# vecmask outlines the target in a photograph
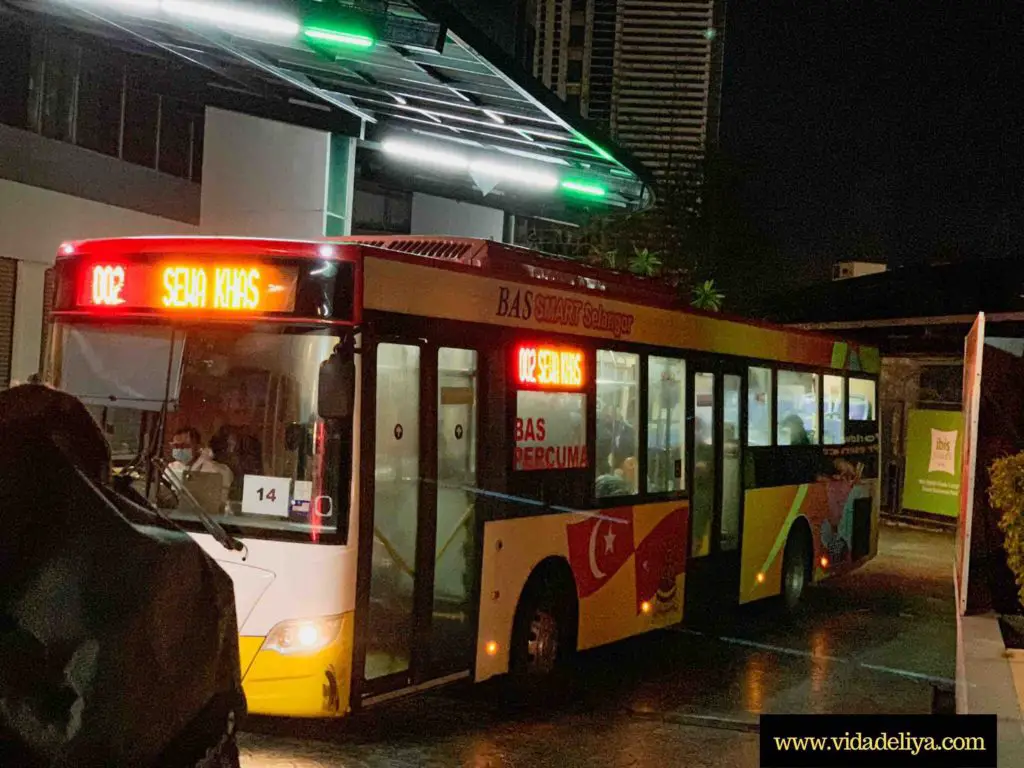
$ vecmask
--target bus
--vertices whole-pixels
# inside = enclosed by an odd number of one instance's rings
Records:
[[[794,609],[810,584],[848,572],[876,555],[878,528],[878,350],[820,335],[683,309],[673,294],[637,278],[489,241],[436,237],[385,237],[314,241],[186,237],[108,239],[65,243],[57,256],[45,381],[82,399],[106,431],[120,472],[218,561],[234,581],[243,680],[251,713],[328,718],[457,680],[482,681],[506,674],[530,681],[542,678],[570,655],[727,607],[771,598]]]

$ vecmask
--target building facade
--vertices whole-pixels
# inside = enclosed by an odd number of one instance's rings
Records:
[[[524,18],[530,29],[519,36],[531,41],[533,74],[583,116],[606,126],[612,139],[626,148],[662,181],[679,166],[692,166],[717,143],[724,29],[725,0],[526,0]]]
[[[50,272],[58,247],[65,240],[113,236],[262,233],[269,236],[309,236],[318,231],[318,218],[325,215],[323,199],[332,147],[329,133],[210,108],[201,101],[188,102],[161,90],[169,75],[156,60],[96,41],[88,43],[54,30],[0,24],[0,389],[23,382],[40,370],[45,349]],[[444,233],[502,239],[504,211],[357,180],[352,202],[350,231],[354,234]],[[278,212],[267,201],[279,197],[291,201]],[[246,219],[242,209],[260,211],[257,222]]]
[[[502,240],[511,236],[513,216],[569,215],[578,210],[636,210],[649,205],[649,177],[615,158],[610,147],[599,147],[545,89],[513,69],[512,61],[526,43],[494,47],[446,4],[438,4],[441,22],[397,0],[395,13],[373,15],[375,34],[390,35],[354,51],[324,48],[311,33],[322,33],[303,3],[277,3],[279,38],[269,42],[232,26],[237,16],[210,18],[194,3],[170,10],[114,1],[90,4],[13,0],[0,4],[0,390],[38,373],[46,343],[48,280],[58,247],[66,240],[147,235],[242,235],[256,237],[315,238],[353,234],[434,234]],[[495,27],[514,28],[519,0],[501,0],[513,14]],[[458,159],[458,168],[436,169],[436,158]]]

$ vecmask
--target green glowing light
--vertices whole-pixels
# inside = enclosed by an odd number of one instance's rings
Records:
[[[604,187],[593,183],[569,180],[561,182],[561,187],[566,190],[593,197],[602,197],[606,195],[607,191]]]
[[[609,152],[581,133],[577,133],[577,138],[583,142],[587,146],[600,157],[605,160],[614,163],[618,162]]]
[[[367,35],[313,27],[304,29],[303,34],[307,37],[315,40],[354,47],[365,48],[372,48],[375,44],[375,40]]]

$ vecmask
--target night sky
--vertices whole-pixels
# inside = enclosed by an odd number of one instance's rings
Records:
[[[850,258],[887,261],[892,265],[993,256],[1024,256],[1024,70],[1019,49],[1024,43],[1024,5],[1016,0],[876,0],[872,3],[850,0],[728,0],[721,134],[723,185],[719,262],[711,268],[734,291],[750,279],[752,266],[768,264],[760,291],[828,277],[833,262]]]

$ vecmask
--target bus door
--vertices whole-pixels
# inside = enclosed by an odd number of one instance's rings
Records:
[[[353,664],[359,698],[366,704],[468,675],[475,646],[475,611],[471,610],[475,584],[474,553],[477,420],[477,351],[453,346],[437,346],[420,340],[380,342],[364,353],[364,365],[372,371],[364,387],[359,575],[357,597],[357,640]]]
[[[746,402],[746,371],[741,367],[723,362],[694,367],[689,384],[692,433],[689,467],[691,474],[691,524],[690,556],[686,582],[686,614],[716,613],[722,606],[722,601],[733,602],[738,591],[740,574],[740,547],[743,511],[743,469],[742,452]]]

